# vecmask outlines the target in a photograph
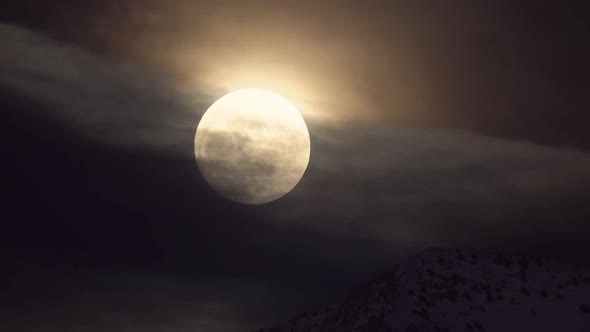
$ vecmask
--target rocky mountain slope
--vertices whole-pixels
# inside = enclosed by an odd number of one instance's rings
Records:
[[[484,332],[533,331],[538,332],[551,331],[590,332],[590,270],[565,266],[542,259],[524,256],[510,256],[499,254],[477,254],[460,250],[430,249],[378,277],[367,285],[356,290],[341,304],[320,311],[304,313],[269,328],[261,329],[255,332],[383,332],[387,331],[406,332],[438,332],[475,331]]]

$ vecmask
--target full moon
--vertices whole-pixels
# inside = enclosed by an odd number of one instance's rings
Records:
[[[305,121],[295,106],[285,98],[271,91],[260,89],[242,89],[230,93],[222,97],[212,104],[202,117],[196,131],[194,151],[197,164],[206,181],[216,192],[236,202],[247,204],[264,204],[278,199],[290,192],[301,179],[307,167],[310,156],[310,137]]]

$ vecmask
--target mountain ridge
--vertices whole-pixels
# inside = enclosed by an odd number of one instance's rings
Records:
[[[570,331],[590,331],[590,270],[585,267],[577,267],[538,257],[497,253],[480,253],[459,249],[429,248],[405,262],[387,270],[368,283],[352,291],[342,303],[317,311],[302,313],[288,320],[253,332],[386,332],[503,331],[554,331],[561,328]]]

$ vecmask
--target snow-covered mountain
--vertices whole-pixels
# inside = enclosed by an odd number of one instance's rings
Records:
[[[367,285],[356,290],[341,304],[320,311],[304,313],[272,327],[261,329],[255,332],[344,332],[353,331],[380,332],[384,331],[415,332],[471,331],[488,332],[530,331],[539,332],[549,331],[590,332],[590,273],[588,269],[574,268],[537,258],[522,256],[511,256],[500,254],[479,254],[453,249],[430,249],[385,273]]]

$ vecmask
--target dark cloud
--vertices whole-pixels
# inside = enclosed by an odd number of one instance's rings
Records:
[[[194,331],[225,332],[247,330],[246,326],[265,324],[264,319],[271,317],[273,301],[265,286],[238,280],[216,280],[208,282],[206,286],[177,277],[141,272],[104,269],[98,270],[35,266],[29,266],[13,274],[8,281],[20,291],[6,290],[4,303],[11,301],[11,308],[4,308],[4,312],[14,312],[18,314],[2,317],[0,327],[5,330],[21,329],[25,326],[31,331],[142,331]],[[257,306],[252,306],[251,299],[256,299]],[[34,276],[42,275],[43,279]]]

